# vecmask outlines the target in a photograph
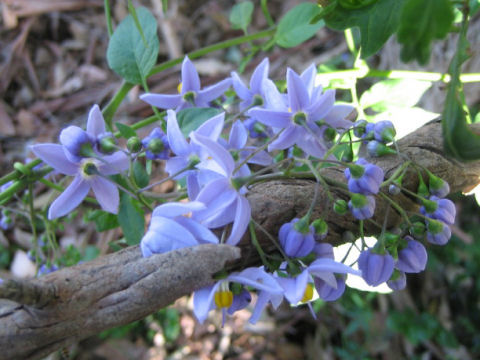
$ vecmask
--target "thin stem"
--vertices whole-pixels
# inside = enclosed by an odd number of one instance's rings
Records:
[[[380,195],[392,205],[398,213],[402,216],[409,226],[413,226],[412,225],[405,211],[401,207],[398,203],[391,199],[385,194],[384,193],[380,193]]]
[[[260,257],[263,264],[268,267],[271,267],[265,256],[265,253],[261,247],[258,241],[255,230],[255,226],[253,222],[251,221],[250,220],[249,225],[250,236],[252,243],[256,249]]]
[[[113,28],[111,14],[110,8],[110,4],[109,0],[104,0],[105,17],[106,19],[107,29],[109,37],[111,37],[113,34]]]

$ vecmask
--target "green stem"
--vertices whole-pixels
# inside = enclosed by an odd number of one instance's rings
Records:
[[[113,34],[112,18],[111,17],[110,4],[109,0],[104,0],[105,17],[106,19],[107,29],[109,37],[111,37]]]
[[[266,267],[270,267],[270,265],[265,256],[265,254],[263,250],[260,245],[256,236],[255,227],[254,223],[250,220],[249,225],[250,237],[252,242],[260,257],[262,262]]]
[[[261,0],[261,6],[262,12],[267,22],[267,23],[270,27],[274,26],[274,22],[269,12],[267,4],[267,0]]]

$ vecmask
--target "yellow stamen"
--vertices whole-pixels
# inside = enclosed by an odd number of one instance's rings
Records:
[[[222,291],[217,291],[215,294],[215,303],[218,308],[228,308],[232,305],[233,301],[233,295],[232,291],[228,290],[220,290]]]
[[[182,82],[180,82],[177,87],[178,94],[179,93],[181,93],[182,87]]]
[[[313,296],[313,285],[310,283],[308,283],[306,288],[305,291],[303,298],[302,297],[301,302],[307,302],[311,300]]]

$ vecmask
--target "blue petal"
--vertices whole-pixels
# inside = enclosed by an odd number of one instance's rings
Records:
[[[282,293],[283,291],[282,287],[278,283],[276,279],[271,275],[265,272],[262,267],[251,267],[243,270],[243,271],[230,274],[227,278],[229,281],[238,283],[255,288],[255,289],[260,290],[267,291],[273,293]]]
[[[253,73],[251,77],[250,84],[250,90],[256,94],[263,94],[263,85],[266,78],[267,80],[269,69],[269,60],[268,58],[264,58],[261,63],[257,66]]]
[[[296,111],[304,110],[308,107],[310,98],[306,86],[302,80],[292,69],[288,68],[287,71],[287,91],[289,102],[290,107],[293,113],[298,112]]]
[[[301,138],[298,134],[302,134],[306,131],[302,128],[297,126],[292,126],[287,128],[280,134],[278,138],[271,143],[268,147],[268,151],[275,150],[281,150],[289,148],[295,144]]]
[[[140,99],[144,101],[153,106],[164,109],[171,109],[176,108],[182,104],[182,95],[178,94],[157,94],[147,93],[140,96]]]
[[[229,78],[226,79],[221,81],[211,86],[207,87],[202,90],[198,91],[197,98],[199,102],[205,102],[207,103],[217,98],[225,93],[231,85],[233,81]]]
[[[227,244],[232,245],[236,245],[240,241],[246,230],[250,221],[251,217],[251,208],[249,203],[247,199],[242,196],[238,196],[237,201],[234,223],[229,237],[226,242]]]
[[[316,101],[315,101],[306,109],[306,113],[311,114],[311,120],[314,121],[319,120],[325,117],[332,109],[334,105],[335,99],[335,90],[329,89]]]
[[[315,79],[317,74],[317,70],[315,64],[312,63],[300,76],[311,98],[315,83]]]
[[[63,192],[50,206],[48,214],[48,219],[51,220],[67,214],[77,207],[82,201],[88,193],[90,188],[90,184],[86,181],[79,175],[77,175],[69,186]]]
[[[199,145],[203,147],[207,150],[209,155],[220,165],[223,170],[226,177],[230,177],[232,174],[235,167],[234,161],[230,153],[226,150],[219,144],[207,137],[195,133],[191,133],[191,140]]]
[[[156,233],[159,246],[166,251],[171,251],[176,249],[198,245],[198,242],[190,232],[174,220],[159,216],[153,217],[148,231]]]
[[[179,127],[175,111],[171,110],[167,110],[167,136],[170,147],[175,154],[178,155],[185,156],[191,152],[190,147],[183,135]]]
[[[219,239],[216,235],[203,225],[189,218],[181,216],[183,217],[177,217],[176,221],[191,233],[200,244],[210,243],[217,244],[219,243]]]
[[[246,128],[244,124],[239,120],[237,120],[232,126],[229,136],[229,144],[232,149],[242,149],[245,145],[247,141],[248,137],[248,133]]]
[[[87,128],[87,133],[95,139],[101,134],[106,132],[105,126],[105,122],[101,111],[100,110],[99,106],[95,104],[90,111],[88,116],[87,125],[86,130]]]
[[[269,79],[265,79],[263,86],[264,94],[265,94],[266,108],[273,109],[271,110],[287,111],[288,107],[286,103],[286,99],[283,94],[280,93],[274,82]]]
[[[260,108],[254,108],[248,111],[248,115],[255,118],[260,122],[266,125],[278,128],[284,128],[293,126],[292,119],[292,113],[287,111],[272,110]]]
[[[206,320],[209,311],[215,307],[214,300],[214,295],[221,283],[220,281],[213,286],[203,288],[194,292],[193,297],[193,311],[199,322],[202,323]]]
[[[202,210],[206,208],[204,204],[198,201],[193,201],[189,202],[172,202],[163,204],[155,208],[152,214],[153,217],[160,216],[168,218],[172,218],[192,212]]]
[[[189,91],[198,92],[200,89],[200,79],[198,73],[193,64],[186,55],[182,64],[181,74],[182,80],[182,86],[181,93],[182,95]]]
[[[63,146],[56,144],[38,144],[30,147],[33,153],[44,162],[55,170],[65,175],[73,176],[77,174],[79,170],[79,165],[76,163],[70,161],[66,156],[64,152]]]
[[[233,87],[236,93],[242,100],[246,100],[250,103],[252,99],[253,94],[243,82],[239,76],[236,72],[232,72],[231,74],[232,82]]]
[[[206,121],[196,129],[194,133],[202,135],[209,138],[214,141],[217,141],[223,129],[224,123],[225,113],[223,112],[219,114],[214,116]]]
[[[130,164],[129,159],[127,155],[121,151],[119,151],[109,155],[103,156],[99,166],[99,170],[102,175],[111,175],[120,173],[125,171],[129,169]]]
[[[119,205],[119,198],[118,189],[116,185],[110,181],[104,178],[97,176],[95,176],[90,182],[96,198],[103,210],[112,213],[117,214]]]

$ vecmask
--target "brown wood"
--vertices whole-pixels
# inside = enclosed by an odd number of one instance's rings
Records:
[[[224,268],[239,269],[252,265],[259,265],[259,259],[246,234],[240,245],[242,256],[239,249],[225,245],[203,245],[143,259],[137,245],[83,264],[57,271],[35,280],[5,281],[0,287],[0,319],[0,359],[38,359],[64,346],[104,330],[140,319],[171,303],[176,299],[211,283],[212,275]],[[313,197],[315,184],[312,180],[292,179],[270,181],[253,186],[248,194],[254,220],[274,237],[283,223],[305,214]],[[430,123],[398,142],[403,154],[448,181],[453,192],[469,190],[479,182],[480,162],[461,163],[444,157],[440,122]],[[341,243],[343,233],[347,230],[356,231],[358,225],[350,215],[341,217],[333,213],[325,192],[320,191],[314,214],[323,217],[329,223],[329,237],[325,240],[335,244]],[[383,168],[388,178],[404,161],[396,156],[370,160]],[[375,221],[382,223],[389,204],[378,195]],[[419,206],[412,198],[398,194],[395,198],[405,210],[416,210]],[[268,253],[276,250],[271,241],[262,231],[258,231],[258,240]],[[404,186],[412,190],[416,189],[418,182],[417,174],[412,171],[404,177]],[[344,181],[341,169],[328,169],[322,174],[332,180]],[[388,225],[394,227],[401,219],[394,211],[390,211]],[[345,197],[345,193],[331,189],[336,196]],[[366,223],[366,234],[376,230]]]

